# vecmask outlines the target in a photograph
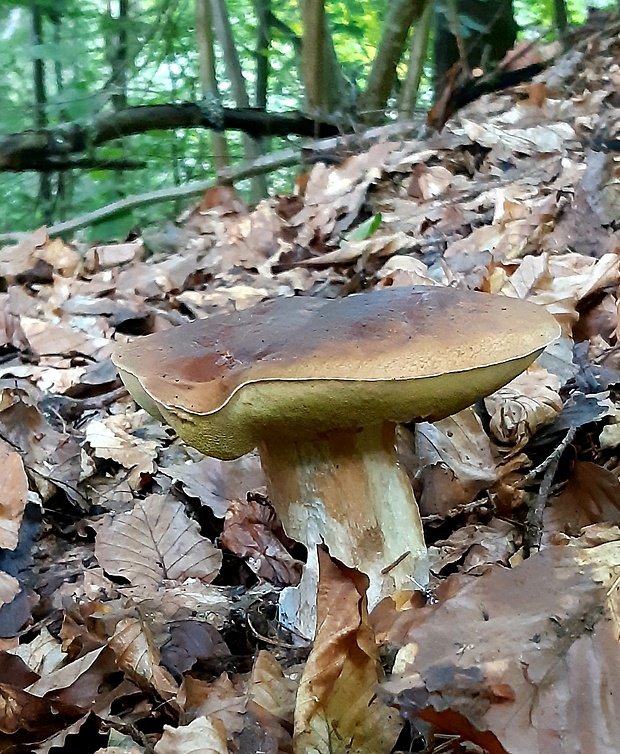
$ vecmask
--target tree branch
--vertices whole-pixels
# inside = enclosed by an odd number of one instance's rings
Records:
[[[219,131],[234,130],[241,131],[255,137],[296,135],[314,137],[328,137],[338,134],[338,128],[331,123],[317,122],[298,113],[274,114],[251,108],[221,108],[216,111],[206,103],[188,103],[131,107],[118,112],[103,114],[89,124],[71,123],[48,129],[18,133],[0,140],[0,171],[50,171],[50,160],[57,159],[61,165],[72,154],[81,153],[112,140],[127,136],[158,130],[169,130],[179,128],[206,128]]]

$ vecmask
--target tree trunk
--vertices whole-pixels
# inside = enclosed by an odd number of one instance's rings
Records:
[[[518,28],[513,15],[512,0],[497,0],[493,3],[486,0],[451,0],[456,2],[460,35],[454,34],[450,28],[449,15],[445,9],[436,9],[435,17],[434,66],[435,89],[438,93],[445,84],[447,71],[460,60],[458,37],[462,38],[466,60],[460,61],[465,69],[488,68],[499,62],[515,43]],[[482,27],[484,31],[471,31],[471,24]]]
[[[269,20],[271,13],[271,0],[254,0],[254,7],[258,22],[257,30],[256,53],[256,107],[263,109],[267,108],[269,68],[270,25]]]
[[[45,66],[43,58],[39,52],[33,59],[34,122],[36,131],[42,131],[48,126],[47,105],[47,93],[45,79]],[[39,195],[44,223],[49,224],[52,220],[52,204],[51,177],[48,173],[39,175]],[[43,29],[43,12],[37,0],[33,0],[31,4],[31,31],[32,45],[40,50],[44,42]]]
[[[220,96],[218,88],[215,65],[213,29],[210,0],[196,0],[196,28],[197,46],[199,58],[199,73],[202,95],[204,101],[220,102]],[[210,140],[214,167],[217,172],[228,166],[229,158],[227,142],[224,134],[216,131],[210,131]]]
[[[118,0],[118,14],[114,21],[113,27],[116,32],[111,40],[109,59],[111,74],[110,80],[112,91],[111,100],[115,110],[123,110],[128,106],[127,91],[127,74],[129,63],[128,34],[129,12],[129,0]],[[110,3],[108,3],[108,15],[112,17]]]
[[[554,5],[555,21],[558,32],[563,43],[566,39],[566,35],[568,26],[568,15],[565,0],[554,0]]]
[[[426,0],[424,9],[414,29],[411,39],[408,67],[399,105],[399,119],[408,120],[412,115],[416,104],[419,87],[428,51],[430,30],[433,14],[433,0]]]
[[[419,19],[424,9],[424,0],[392,0],[389,4],[388,14],[384,25],[380,42],[372,66],[365,91],[359,105],[360,112],[367,116],[366,120],[381,120],[388,99],[393,90],[396,77],[396,70],[403,53],[410,27]]]
[[[306,110],[310,117],[325,118],[331,115],[344,114],[350,104],[346,96],[347,87],[336,54],[325,11],[324,0],[300,0],[300,7],[303,31],[302,42],[302,59],[303,81],[305,90]]]
[[[211,8],[214,28],[216,37],[222,49],[227,74],[237,107],[243,108],[251,107],[240,62],[235,45],[232,28],[225,0],[211,0]],[[251,199],[255,204],[269,193],[265,176],[257,176],[252,179]],[[256,160],[262,153],[260,140],[243,135],[244,147],[246,160]]]

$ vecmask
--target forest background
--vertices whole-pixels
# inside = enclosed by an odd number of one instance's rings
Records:
[[[115,212],[103,212],[99,223],[82,223],[86,240],[121,238],[132,228],[160,224],[175,217],[187,203],[186,195],[201,194],[206,184],[243,159],[251,164],[265,154],[283,154],[254,176],[235,182],[244,197],[254,203],[270,192],[291,191],[303,138],[343,133],[396,119],[424,122],[424,113],[446,84],[448,67],[466,52],[470,68],[492,69],[518,39],[562,39],[568,24],[584,21],[588,9],[614,5],[604,0],[521,0],[500,3],[483,0],[428,2],[420,0],[327,1],[261,0],[4,0],[0,3],[0,93],[3,105],[0,109],[0,233],[9,234],[73,218],[120,201]],[[296,149],[293,157],[281,150]]]

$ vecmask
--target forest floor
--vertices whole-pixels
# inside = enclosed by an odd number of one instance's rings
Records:
[[[392,751],[479,752],[511,754],[620,752],[620,357],[618,317],[620,270],[620,38],[617,26],[585,34],[534,82],[475,101],[425,140],[377,138],[361,152],[333,151],[299,179],[295,195],[271,198],[249,211],[229,187],[213,188],[176,225],[117,244],[90,246],[49,239],[44,228],[0,251],[0,665],[0,752],[70,750],[167,754],[195,752],[388,754]],[[462,287],[524,298],[545,306],[562,326],[562,338],[521,376],[476,407],[439,422],[402,429],[400,459],[412,479],[425,523],[433,574],[430,591],[414,593],[399,610],[387,599],[369,615],[352,573],[324,557],[318,635],[310,644],[277,624],[278,592],[299,580],[301,550],[286,538],[264,494],[264,479],[255,454],[228,463],[202,457],[132,402],[109,359],[117,341],[280,296],[338,297],[375,288],[413,285]]]

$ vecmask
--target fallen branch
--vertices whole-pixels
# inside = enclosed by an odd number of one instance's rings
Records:
[[[251,108],[224,108],[216,101],[204,100],[196,103],[192,102],[131,107],[117,112],[106,112],[89,123],[72,122],[48,129],[14,134],[0,140],[0,171],[19,172],[29,170],[44,172],[75,167],[70,158],[73,154],[87,153],[95,147],[119,138],[158,130],[169,130],[181,128],[205,128],[220,131],[241,131],[255,138],[262,137],[296,135],[316,138],[334,136],[340,132],[336,125],[306,117],[299,113],[274,114]]]
[[[213,186],[220,184],[232,183],[300,163],[305,154],[312,152],[315,159],[323,152],[363,145],[381,139],[399,137],[410,133],[419,126],[410,122],[400,122],[367,130],[363,133],[325,139],[306,144],[295,149],[291,148],[270,154],[249,162],[243,162],[220,171],[216,179],[196,181],[177,187],[172,187],[130,196],[69,220],[54,224],[47,229],[49,238],[71,232],[100,222],[123,212],[140,207],[200,195]],[[0,243],[18,241],[27,236],[28,232],[0,233]]]

